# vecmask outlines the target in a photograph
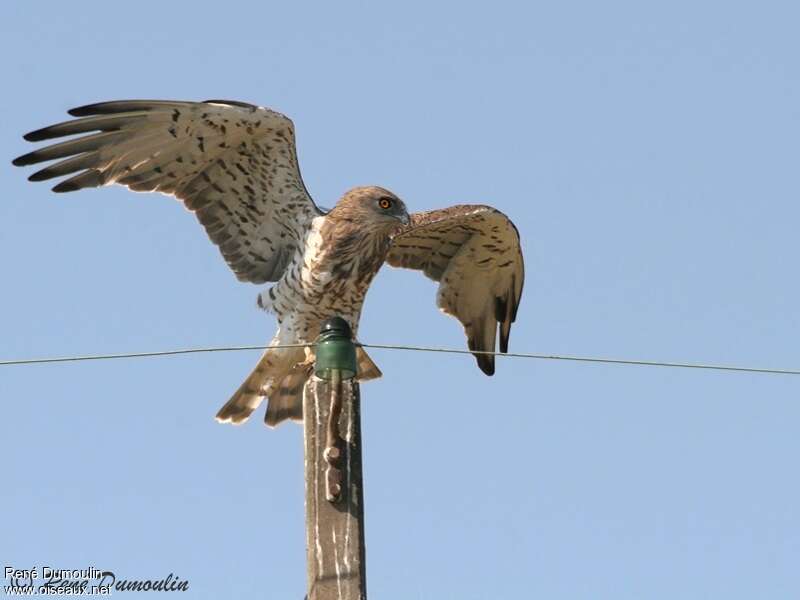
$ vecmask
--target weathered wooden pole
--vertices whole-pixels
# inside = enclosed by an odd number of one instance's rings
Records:
[[[307,600],[366,600],[363,490],[360,418],[360,397],[354,346],[350,329],[343,319],[336,317],[325,322],[317,342],[315,373],[305,385],[303,399],[305,458],[305,490],[308,590]]]

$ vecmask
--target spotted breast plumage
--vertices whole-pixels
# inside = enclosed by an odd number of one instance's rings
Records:
[[[32,182],[70,175],[52,190],[66,192],[112,184],[122,184],[135,191],[156,191],[177,197],[196,216],[238,279],[257,284],[274,283],[258,295],[257,305],[276,316],[279,330],[250,375],[217,414],[219,422],[244,423],[265,397],[268,401],[265,422],[272,427],[287,419],[302,420],[302,388],[312,371],[313,353],[300,345],[314,341],[323,320],[339,314],[357,334],[364,296],[382,263],[418,270],[439,283],[437,306],[463,323],[470,351],[494,351],[499,330],[499,350],[507,352],[510,328],[515,319],[523,288],[524,268],[518,232],[506,215],[486,205],[465,205],[409,215],[401,198],[376,185],[349,190],[329,212],[318,208],[304,186],[298,166],[293,123],[281,113],[241,102],[222,100],[196,101],[124,100],[87,105],[68,111],[77,118],[26,134],[27,141],[41,141],[79,135],[21,156],[12,162],[19,167],[62,158],[30,176]],[[359,380],[369,380],[382,374],[361,346],[357,352]],[[477,353],[479,368],[488,375],[494,374],[494,355]]]

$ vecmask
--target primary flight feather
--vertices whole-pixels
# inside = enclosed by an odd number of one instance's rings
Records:
[[[313,343],[323,320],[338,314],[348,322],[356,336],[364,297],[371,281],[383,263],[418,270],[439,283],[437,306],[463,323],[471,351],[494,351],[499,329],[501,353],[507,351],[510,328],[516,317],[525,276],[518,232],[507,216],[489,206],[465,205],[409,215],[403,202],[388,190],[374,186],[353,188],[327,213],[318,208],[304,186],[298,166],[293,123],[281,113],[241,102],[221,100],[198,102],[146,100],[123,100],[88,105],[68,111],[75,119],[28,133],[24,139],[34,142],[76,135],[80,136],[19,156],[12,164],[22,166],[58,160],[28,177],[33,182],[69,175],[52,189],[58,193],[117,183],[136,191],[156,191],[175,196],[194,212],[238,279],[258,284],[275,282],[258,296],[258,305],[276,316],[279,327],[270,345],[251,374],[217,414],[219,422],[243,423],[266,397],[268,401],[265,422],[272,427],[289,418],[302,419],[302,387],[312,371],[313,358],[300,347],[281,349],[280,345]],[[360,346],[358,350],[358,379],[365,380],[380,376],[379,370]],[[480,369],[489,376],[494,373],[494,355],[475,354]]]

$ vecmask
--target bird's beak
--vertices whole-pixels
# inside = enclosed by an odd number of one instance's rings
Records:
[[[408,214],[407,213],[400,216],[400,221],[401,221],[403,225],[408,226],[410,223],[410,218]]]

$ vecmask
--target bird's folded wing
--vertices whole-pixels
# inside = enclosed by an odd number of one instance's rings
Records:
[[[468,340],[469,349],[473,351],[495,351],[496,334],[499,326],[501,352],[507,352],[510,329],[515,319],[522,292],[524,279],[524,267],[518,232],[512,222],[502,213],[491,207],[462,205],[413,215],[409,226],[394,237],[387,261],[391,266],[420,270],[440,284],[437,295],[437,305],[446,313],[455,317],[463,324]],[[479,366],[488,376],[494,373],[494,355],[475,354]]]
[[[156,191],[175,196],[195,213],[239,280],[260,283],[279,279],[312,219],[320,213],[303,185],[297,161],[293,123],[286,117],[271,110],[239,102],[218,100],[194,102],[145,100],[125,100],[88,105],[69,111],[76,119],[31,132],[24,137],[29,141],[40,141],[78,134],[80,136],[26,154],[13,161],[15,165],[22,166],[58,159],[63,159],[33,174],[29,180],[40,181],[66,175],[73,176],[55,185],[54,192],[65,192],[116,183],[137,191]]]

